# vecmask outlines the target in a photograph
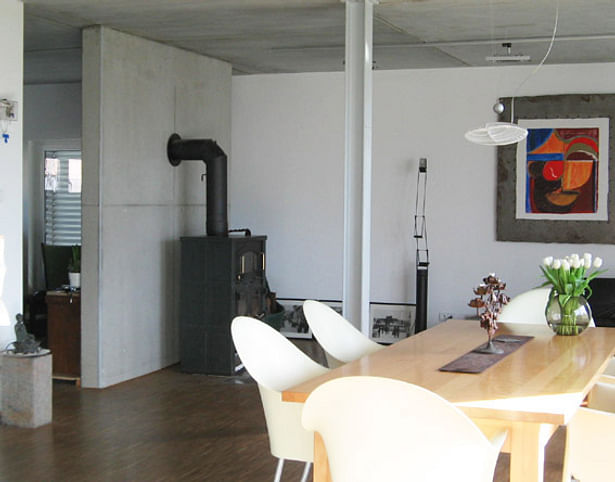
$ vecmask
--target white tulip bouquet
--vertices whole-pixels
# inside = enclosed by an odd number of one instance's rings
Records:
[[[557,295],[558,309],[561,313],[561,325],[554,328],[558,334],[567,335],[579,334],[582,328],[577,327],[577,311],[580,305],[579,297],[589,298],[592,293],[589,283],[600,274],[607,270],[599,270],[603,263],[600,257],[592,258],[591,253],[585,253],[582,258],[577,254],[573,254],[562,259],[555,259],[551,256],[544,258],[543,263],[540,267],[546,279],[542,286],[552,285],[548,307]],[[589,272],[593,267],[597,271]],[[588,315],[591,317],[591,310]],[[550,311],[549,306],[546,311]],[[583,303],[587,306],[584,300]]]
[[[546,286],[551,285],[557,292],[560,298],[560,303],[563,307],[572,296],[584,296],[588,299],[591,295],[591,289],[589,285],[590,281],[607,270],[600,270],[587,274],[592,267],[598,269],[602,266],[603,262],[600,257],[595,257],[592,261],[592,255],[585,252],[582,258],[577,254],[573,254],[562,259],[555,259],[551,256],[544,258],[542,267],[540,267],[546,279],[542,286]]]

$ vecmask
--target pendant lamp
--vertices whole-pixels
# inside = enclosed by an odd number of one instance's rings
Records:
[[[486,123],[485,126],[470,130],[465,133],[465,138],[469,141],[476,144],[488,146],[501,146],[508,145],[520,142],[528,136],[528,130],[514,123],[514,101],[516,94],[519,90],[540,68],[544,63],[548,56],[553,46],[557,29],[559,13],[559,0],[557,0],[554,27],[549,47],[542,60],[536,67],[519,85],[516,89],[511,99],[511,111],[510,122],[500,122]],[[503,109],[501,104],[495,104],[494,109],[497,113],[502,113]]]
[[[487,123],[484,127],[477,128],[464,133],[467,140],[476,144],[488,146],[501,145],[507,145],[517,143],[521,141],[527,137],[528,133],[527,129],[519,126],[517,124],[504,122]]]

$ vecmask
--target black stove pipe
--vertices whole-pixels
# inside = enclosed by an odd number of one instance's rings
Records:
[[[228,236],[227,205],[227,156],[214,140],[208,139],[183,139],[175,132],[170,137],[167,144],[167,155],[170,162],[173,166],[179,165],[181,161],[199,160],[204,162],[207,168],[206,197],[206,209],[207,213],[206,230],[208,236]]]

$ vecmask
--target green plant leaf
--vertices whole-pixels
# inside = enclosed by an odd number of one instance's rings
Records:
[[[574,287],[573,283],[571,283],[567,282],[564,287],[564,292],[565,294],[570,296],[573,295],[574,291]]]
[[[584,295],[586,299],[589,299],[593,293],[593,292],[591,288],[588,283],[585,289],[587,293],[588,294]]]
[[[566,305],[572,296],[568,294],[559,294],[559,301],[560,305],[562,308],[566,306]]]
[[[544,284],[552,284],[557,290],[560,286],[560,282],[558,277],[557,276],[558,270],[554,270],[546,269],[542,266],[539,267],[542,271],[545,277],[548,281],[549,282]]]

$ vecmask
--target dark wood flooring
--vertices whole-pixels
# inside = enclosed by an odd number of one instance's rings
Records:
[[[220,377],[184,374],[176,366],[102,390],[81,389],[70,383],[54,382],[53,423],[37,429],[23,429],[6,426],[0,426],[0,481],[210,481],[215,482],[272,481],[277,461],[269,452],[265,422],[256,385],[245,374],[235,377]],[[561,481],[562,434],[558,431],[547,448],[545,482]],[[285,467],[283,481],[299,481],[303,463],[288,461]],[[508,482],[508,456],[504,454],[499,458],[495,481]],[[314,342],[299,342],[300,347],[321,362],[324,358]]]

